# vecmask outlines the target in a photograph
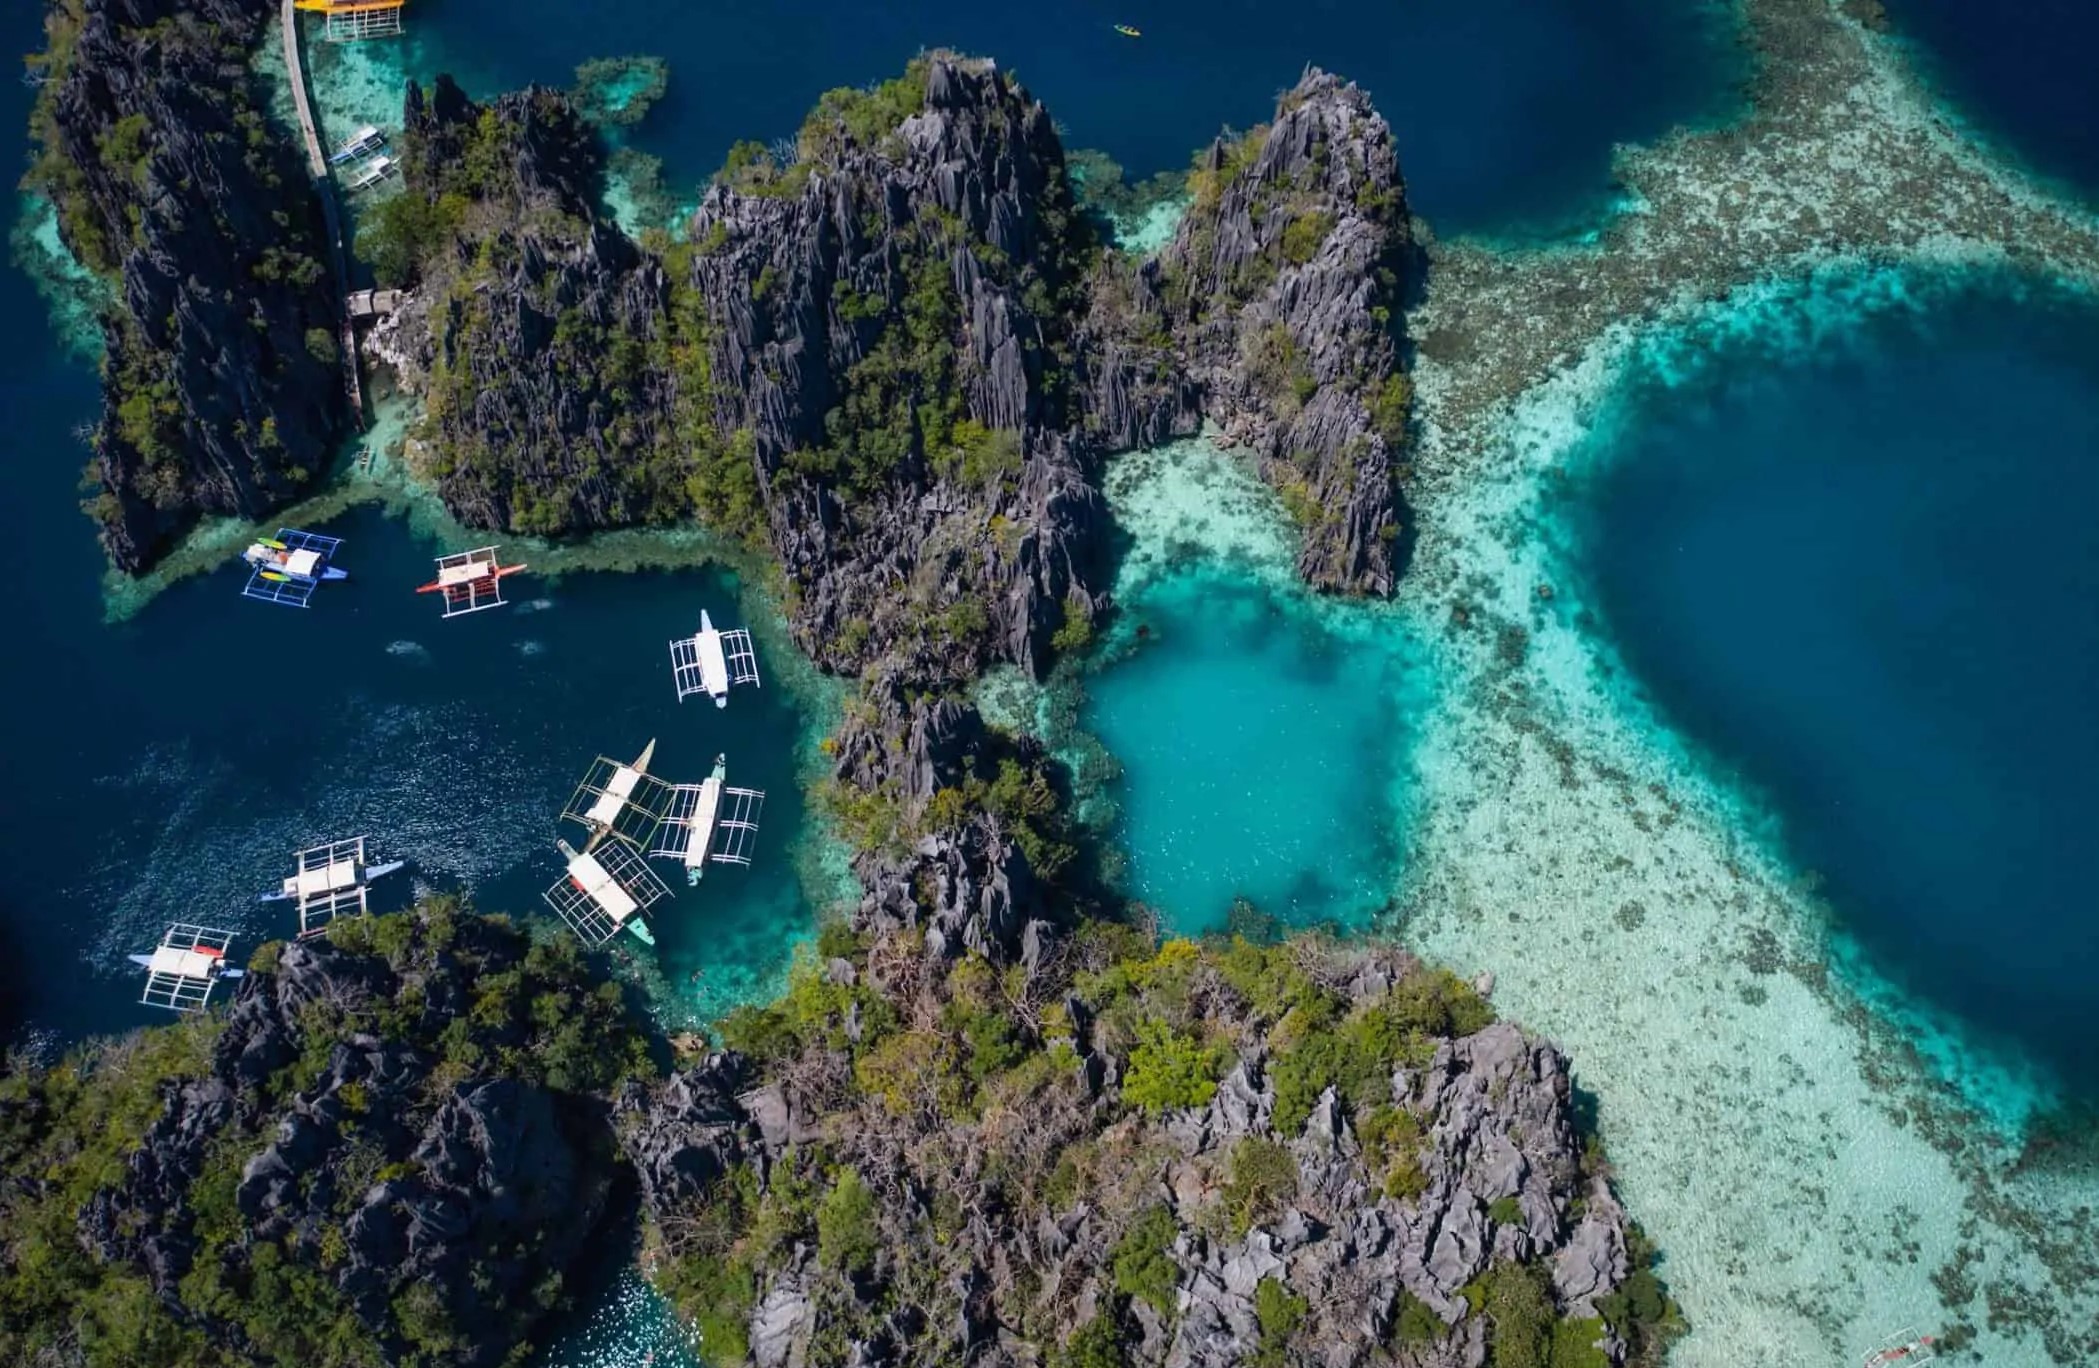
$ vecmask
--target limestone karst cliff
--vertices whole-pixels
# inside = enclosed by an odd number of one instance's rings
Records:
[[[223,1011],[92,1047],[48,1069],[13,1068],[0,1078],[0,1218],[9,1234],[0,1251],[0,1358],[11,1364],[154,1363],[183,1368],[240,1363],[332,1368],[406,1362],[499,1365],[561,1299],[596,1235],[619,1171],[606,1120],[608,1099],[622,1077],[659,1072],[648,1034],[617,986],[594,978],[568,941],[536,946],[519,930],[438,899],[409,914],[339,923],[325,940],[272,945]]]
[[[111,283],[115,305],[104,317],[103,410],[94,433],[87,507],[114,564],[132,572],[151,564],[203,513],[260,517],[308,488],[324,473],[336,442],[352,421],[337,348],[342,306],[328,268],[322,215],[293,133],[273,124],[249,59],[274,8],[240,0],[66,0],[49,11],[51,44],[32,127],[41,151],[28,182],[55,203],[63,239],[79,261]]]
[[[892,934],[826,937],[827,954],[803,963],[785,999],[724,1023],[732,1048],[622,1100],[619,1127],[642,1189],[658,1283],[700,1324],[707,1349],[725,1363],[1176,1365],[1297,1364],[1477,1368],[1484,1364],[1608,1365],[1656,1360],[1674,1315],[1645,1265],[1649,1256],[1577,1129],[1567,1062],[1554,1048],[1493,1017],[1469,988],[1392,950],[1349,950],[1309,939],[1271,946],[1164,944],[1095,924],[1002,974],[973,958],[949,963]]]
[[[1315,70],[1282,98],[1272,124],[1214,142],[1191,179],[1192,203],[1171,244],[1161,253],[1162,287],[1189,376],[1202,394],[1205,413],[1230,437],[1252,447],[1265,479],[1281,492],[1303,535],[1300,574],[1318,588],[1360,594],[1389,595],[1395,582],[1394,548],[1401,535],[1397,468],[1407,437],[1409,394],[1398,351],[1403,275],[1413,269],[1411,224],[1390,130],[1362,90]]]

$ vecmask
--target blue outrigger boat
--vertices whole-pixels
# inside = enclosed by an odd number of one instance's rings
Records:
[[[347,579],[347,571],[331,563],[342,540],[293,529],[279,529],[275,537],[258,539],[243,552],[243,559],[252,569],[242,595],[262,601],[304,607],[319,583]]]

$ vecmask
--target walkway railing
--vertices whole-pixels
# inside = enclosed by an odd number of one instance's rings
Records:
[[[349,275],[340,215],[303,68],[294,0],[282,0],[281,17],[284,54],[296,110],[307,152],[310,175],[321,202],[329,243],[337,298],[347,299]],[[342,311],[340,347],[348,395],[360,429],[365,425],[354,325],[347,302]]]

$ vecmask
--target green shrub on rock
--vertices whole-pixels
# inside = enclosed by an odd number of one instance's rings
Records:
[[[1481,1280],[1481,1310],[1487,1318],[1491,1368],[1550,1368],[1555,1313],[1544,1270],[1529,1265],[1501,1264],[1490,1269]]]
[[[1112,1314],[1104,1309],[1072,1333],[1062,1350],[1053,1360],[1054,1368],[1126,1368],[1127,1360],[1122,1351],[1119,1332]]]
[[[1232,1234],[1236,1237],[1277,1215],[1284,1203],[1295,1197],[1298,1189],[1298,1166],[1288,1150],[1277,1143],[1256,1137],[1246,1137],[1237,1142],[1230,1155],[1229,1175],[1221,1196]]]
[[[874,1195],[855,1168],[842,1168],[834,1184],[817,1209],[818,1257],[828,1267],[854,1273],[870,1271],[880,1247]]]
[[[1309,1312],[1308,1299],[1291,1292],[1274,1277],[1261,1279],[1257,1286],[1254,1301],[1256,1319],[1260,1329],[1260,1341],[1253,1359],[1258,1368],[1279,1368],[1287,1362],[1287,1344]]]
[[[1152,1019],[1137,1024],[1137,1043],[1132,1050],[1121,1090],[1126,1102],[1153,1111],[1207,1105],[1215,1093],[1224,1058],[1222,1051]]]
[[[1179,1270],[1169,1251],[1179,1229],[1172,1213],[1161,1205],[1149,1208],[1132,1223],[1114,1249],[1110,1263],[1114,1285],[1120,1293],[1149,1303],[1162,1317],[1170,1320],[1175,1312]]]

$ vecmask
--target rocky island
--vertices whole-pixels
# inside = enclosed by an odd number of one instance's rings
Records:
[[[25,183],[52,202],[66,247],[103,285],[103,403],[82,485],[104,546],[118,569],[136,573],[166,554],[203,514],[260,518],[313,487],[328,470],[334,446],[354,421],[341,375],[342,298],[328,271],[325,218],[292,135],[274,124],[249,58],[268,32],[264,7],[229,0],[68,0],[50,7],[32,131],[40,150]]]
[[[440,898],[407,913],[338,924],[326,940],[265,945],[229,1010],[84,1049],[51,1069],[17,1068],[0,1080],[2,1350],[20,1364],[513,1363],[638,1206],[651,1276],[696,1323],[707,1360],[724,1364],[1371,1364],[1589,1367],[1656,1362],[1678,1322],[1579,1112],[1564,1056],[1494,1015],[1471,988],[1397,950],[1320,940],[1168,942],[1107,919],[1036,930],[1022,959],[940,951],[931,931],[829,926],[775,1004],[739,1009],[719,1027],[725,1048],[679,1063],[616,983],[595,977],[563,938],[543,942]]]
[[[992,62],[935,52],[880,87],[824,95],[786,153],[739,146],[681,236],[625,234],[602,209],[605,147],[568,95],[539,87],[478,103],[445,78],[406,93],[403,189],[361,225],[359,253],[408,297],[368,344],[423,401],[410,463],[462,522],[524,534],[697,521],[776,567],[796,640],[823,669],[855,680],[822,796],[852,843],[862,899],[799,963],[781,1000],[724,1019],[714,1051],[682,1060],[572,955],[444,902],[264,953],[228,1011],[10,1075],[0,1096],[10,1240],[0,1258],[9,1352],[24,1362],[497,1363],[515,1356],[629,1203],[640,1210],[646,1263],[720,1363],[1613,1365],[1656,1362],[1677,1323],[1552,1045],[1499,1022],[1472,988],[1389,947],[1253,937],[1164,941],[1102,886],[1040,744],[989,727],[965,692],[994,663],[1041,676],[1110,610],[1101,469],[1113,452],[1213,427],[1248,449],[1299,525],[1303,578],[1336,594],[1390,594],[1408,545],[1399,475],[1411,425],[1403,303],[1420,266],[1390,131],[1359,89],[1309,70],[1263,127],[1218,139],[1189,174],[1190,209],[1168,248],[1143,262],[1113,251],[1082,207],[1049,114]],[[41,176],[76,254],[124,280],[106,321],[113,362],[151,346],[154,379],[112,364],[97,449],[104,538],[125,569],[147,564],[198,510],[262,512],[302,487],[343,418],[322,340],[336,320],[316,266],[269,274],[317,241],[312,203],[280,139],[188,153],[175,96],[120,119],[96,93],[139,58],[127,35],[166,31],[142,89],[178,70],[195,99],[235,117],[252,105],[245,66],[180,62],[211,31],[231,50],[256,36],[246,9],[212,30],[169,0],[82,0],[55,13]],[[144,204],[217,240],[223,278],[188,276],[165,331],[167,258]],[[181,194],[253,177],[252,219],[175,212],[174,167],[209,162]],[[191,329],[186,311],[238,302],[252,327]],[[125,415],[145,391],[160,434],[148,451]],[[197,431],[230,399],[249,417]]]

